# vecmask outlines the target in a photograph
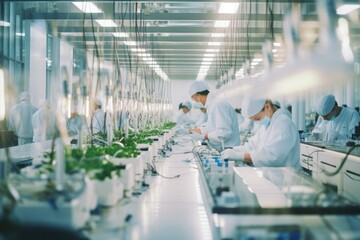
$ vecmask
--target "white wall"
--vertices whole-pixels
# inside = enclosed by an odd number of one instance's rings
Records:
[[[38,107],[41,100],[46,98],[46,29],[44,28],[44,24],[40,23],[32,23],[30,26],[30,39],[29,66],[29,70],[28,79],[29,85],[28,90],[32,95],[32,101],[34,105]]]

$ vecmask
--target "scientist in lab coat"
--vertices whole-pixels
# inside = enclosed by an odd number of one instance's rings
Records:
[[[44,100],[40,105],[40,108],[33,114],[32,119],[32,125],[34,134],[33,137],[33,142],[38,142],[52,139],[57,134],[56,127],[56,121],[55,114],[52,112],[50,103],[48,100]]]
[[[194,106],[194,108],[196,108],[200,110],[200,113],[195,123],[195,126],[199,128],[204,126],[206,124],[208,117],[206,109],[201,103],[195,103]]]
[[[179,114],[176,119],[176,122],[178,126],[185,126],[194,125],[195,123],[195,122],[192,117],[191,118],[190,112],[192,108],[192,104],[188,101],[181,103],[181,109]]]
[[[316,109],[317,112],[323,120],[324,121],[323,126],[321,130],[325,130],[327,137],[326,141],[331,142],[338,140],[351,138],[353,133],[355,132],[355,127],[359,125],[360,119],[359,115],[354,109],[347,107],[340,107],[336,101],[333,95],[329,94],[324,96],[317,102]],[[320,128],[317,125],[316,128]]]
[[[202,135],[204,140],[208,140],[209,144],[216,149],[220,151],[224,148],[230,148],[236,146],[240,144],[240,137],[238,123],[236,113],[233,107],[228,103],[224,101],[220,100],[216,100],[214,95],[209,91],[209,87],[207,83],[203,81],[194,81],[190,87],[189,93],[192,99],[196,102],[203,104],[206,109],[207,109],[208,117],[205,128],[195,128],[191,129],[191,131]]]
[[[96,133],[100,132],[104,133],[106,129],[105,120],[105,113],[103,109],[102,108],[102,103],[100,99],[96,99],[95,102],[95,111],[91,121],[91,129],[93,134]]]
[[[20,95],[20,102],[11,108],[9,118],[9,130],[14,132],[14,133],[18,138],[18,145],[22,145],[32,143],[33,138],[32,116],[38,109],[31,104],[31,94],[27,92],[22,92]]]
[[[286,109],[279,109],[273,104],[271,100],[261,99],[250,96],[244,98],[242,107],[245,116],[250,118],[256,124],[261,126],[254,136],[249,139],[249,141],[242,146],[235,147],[232,149],[225,150],[222,154],[222,159],[231,159],[243,161],[247,163],[251,163],[256,167],[292,167],[299,171],[300,167],[300,141],[299,134]]]

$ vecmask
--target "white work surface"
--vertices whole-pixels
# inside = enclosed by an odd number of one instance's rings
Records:
[[[96,228],[87,235],[92,239],[101,240],[119,239],[144,240],[163,240],[161,239],[184,240],[213,239],[208,219],[202,198],[198,177],[198,173],[197,166],[194,161],[192,153],[186,154],[175,154],[167,158],[161,158],[157,160],[156,167],[159,173],[165,176],[170,177],[180,174],[180,177],[172,179],[166,179],[160,176],[146,176],[146,182],[150,184],[150,188],[139,196],[133,196],[130,201],[126,199],[122,200],[118,205],[112,208],[102,209],[100,218],[96,220]],[[189,145],[185,147],[174,146],[173,152],[187,152],[193,148]],[[126,224],[123,220],[127,214],[132,214],[132,218]],[[191,160],[191,162],[186,162],[186,160]]]

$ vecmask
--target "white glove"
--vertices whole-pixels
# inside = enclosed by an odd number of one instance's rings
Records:
[[[193,132],[189,134],[193,141],[202,141],[204,138],[205,137],[201,134],[195,133],[197,132]]]
[[[229,159],[238,160],[242,160],[240,161],[244,160],[244,153],[240,151],[237,151],[233,149],[228,149],[224,150],[221,154],[221,156],[222,160]]]

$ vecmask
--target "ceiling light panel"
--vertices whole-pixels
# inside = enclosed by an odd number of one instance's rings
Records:
[[[90,2],[72,2],[79,10],[85,13],[100,13],[102,12],[94,3]]]
[[[225,37],[225,34],[223,33],[212,33],[211,37],[219,37],[220,38]]]
[[[239,3],[228,3],[222,2],[220,5],[218,12],[218,13],[235,14],[237,12],[239,5]]]
[[[230,21],[226,20],[218,20],[214,22],[216,23],[215,24],[214,27],[221,28],[225,28],[229,27],[230,23]]]
[[[113,36],[116,37],[124,37],[122,38],[128,37],[128,34],[126,33],[121,32],[120,32],[113,33]]]
[[[209,42],[208,45],[211,46],[219,46],[223,43],[219,42]]]
[[[109,20],[96,20],[97,23],[103,27],[117,27],[117,25],[113,20],[107,19]]]
[[[124,41],[124,44],[130,46],[136,46],[136,42],[134,41]]]
[[[338,8],[337,9],[337,14],[341,15],[345,15],[359,8],[360,8],[360,4],[345,4],[343,5]]]

